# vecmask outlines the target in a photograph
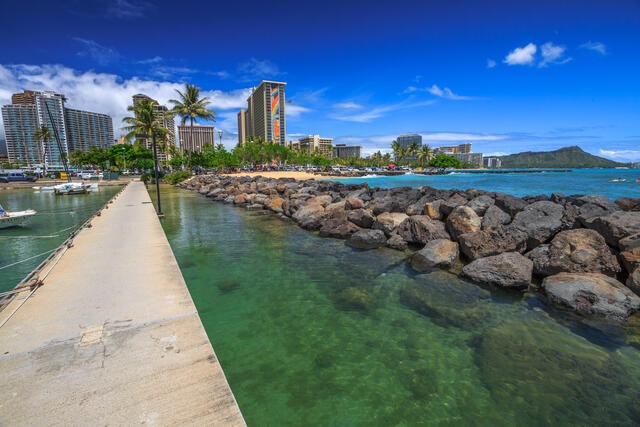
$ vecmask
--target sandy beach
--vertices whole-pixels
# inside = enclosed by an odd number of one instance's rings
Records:
[[[229,176],[248,176],[253,177],[258,176],[262,176],[270,178],[293,178],[297,180],[320,179],[326,179],[326,176],[318,175],[309,172],[299,171],[267,171],[245,172],[241,172],[230,174],[223,174]]]

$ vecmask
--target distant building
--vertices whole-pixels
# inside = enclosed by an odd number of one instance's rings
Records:
[[[194,124],[193,128],[189,125],[178,125],[178,139],[180,143],[180,150],[184,152],[186,150],[194,152],[201,152],[205,144],[215,146],[215,128],[214,126]]]
[[[396,140],[401,146],[405,147],[409,147],[414,142],[418,144],[418,146],[422,146],[422,135],[418,134],[405,134],[398,136]]]
[[[483,166],[487,168],[501,168],[502,166],[501,159],[497,157],[484,157],[483,160]]]
[[[265,80],[256,88],[252,92],[247,101],[248,106],[246,112],[241,111],[238,116],[238,127],[239,143],[244,144],[248,138],[252,137],[261,139],[269,143],[276,143],[282,145],[286,145],[286,110],[285,106],[286,102],[285,91],[286,83]]]
[[[333,148],[332,146],[333,142],[333,138],[323,138],[318,135],[311,135],[299,139],[298,145],[301,150],[305,150],[311,153],[316,152],[327,157],[331,158],[333,152]]]
[[[361,152],[362,146],[346,146],[346,144],[336,144],[333,148],[333,158],[361,158]]]
[[[457,154],[464,154],[472,152],[472,143],[466,143],[453,146],[444,146],[438,147],[434,149],[434,154],[446,154],[450,155]]]
[[[478,168],[482,168],[483,164],[483,157],[482,153],[456,153],[452,155],[462,162],[467,163],[473,165]]]
[[[109,148],[114,143],[112,119],[108,115],[66,108],[64,104],[67,100],[65,96],[51,91],[36,91],[26,90],[22,93],[12,94],[12,104],[3,106],[2,111],[6,139],[8,162],[24,165],[44,165],[49,169],[62,169],[62,155],[68,156],[71,151],[78,149],[87,150],[91,147]],[[51,139],[45,142],[34,139],[36,132],[43,126],[48,127],[52,135]]]

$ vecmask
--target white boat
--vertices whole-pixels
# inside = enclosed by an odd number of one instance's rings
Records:
[[[65,195],[84,194],[89,193],[92,189],[92,184],[87,184],[79,182],[69,182],[57,185],[53,187],[54,193],[57,195]]]
[[[30,209],[23,211],[7,212],[0,204],[0,228],[6,228],[16,226],[22,226],[28,223],[31,219],[37,212],[34,210]]]

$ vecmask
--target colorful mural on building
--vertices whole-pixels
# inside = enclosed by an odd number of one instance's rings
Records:
[[[271,112],[272,128],[273,140],[278,143],[280,143],[280,101],[279,86],[276,85],[271,88],[271,94],[270,92],[271,100]]]

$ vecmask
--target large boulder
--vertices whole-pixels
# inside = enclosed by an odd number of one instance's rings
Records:
[[[360,227],[349,221],[345,212],[341,212],[343,214],[335,215],[323,221],[319,229],[319,235],[323,237],[328,237],[345,239],[361,229]]]
[[[518,252],[523,253],[526,249],[526,243],[528,236],[526,232],[512,227],[499,227],[488,230],[483,230],[472,233],[464,234],[460,235],[458,241],[460,245],[460,250],[468,259],[473,260],[506,252]]]
[[[531,282],[532,277],[533,263],[529,259],[518,253],[512,252],[507,252],[498,255],[477,259],[462,268],[462,274],[475,282],[495,285],[508,288],[527,288]]]
[[[573,197],[569,197],[568,200],[570,204],[578,207],[578,218],[583,225],[588,220],[600,216],[606,216],[620,209],[617,205],[608,198],[602,195],[592,194],[593,195],[588,195]]]
[[[495,228],[500,227],[507,224],[511,221],[511,216],[505,212],[495,205],[492,205],[487,208],[482,218],[481,227],[483,230],[487,230]]]
[[[640,233],[637,233],[626,237],[619,240],[619,247],[621,251],[630,251],[636,248],[640,248]]]
[[[628,251],[621,252],[620,257],[622,265],[628,275],[627,279],[625,283],[635,294],[640,295],[640,247],[634,248]]]
[[[412,269],[419,271],[426,271],[435,267],[442,268],[446,268],[451,267],[458,257],[458,245],[457,243],[447,239],[437,239],[427,243],[424,248],[412,255],[410,262]]]
[[[352,247],[360,249],[372,249],[380,247],[386,245],[387,238],[382,230],[363,229],[354,233],[347,239],[346,244]]]
[[[635,234],[640,233],[640,212],[634,211],[629,212],[625,211],[618,211],[609,215],[597,217],[585,221],[585,226],[598,232],[603,235],[607,243],[611,246],[618,248],[620,240]]]
[[[375,217],[370,210],[363,209],[355,209],[357,210],[352,210],[348,212],[348,220],[352,222],[358,226],[362,228],[371,228],[375,221]]]
[[[378,215],[377,216],[371,228],[381,230],[389,237],[401,223],[409,217],[405,213],[395,212],[384,212]]]
[[[526,206],[522,211],[516,214],[511,224],[514,227],[526,232],[528,236],[527,245],[527,249],[532,249],[541,244],[546,242],[552,238],[563,226],[564,207],[551,201],[538,201]]]
[[[502,193],[496,193],[494,197],[495,205],[503,211],[507,213],[512,217],[525,208],[527,204],[523,199],[510,195]]]
[[[640,211],[640,198],[619,198],[615,200],[615,204],[622,210],[627,211]]]
[[[489,195],[484,194],[476,197],[469,201],[467,204],[477,215],[481,216],[485,215],[488,208],[495,205],[495,200]]]
[[[423,245],[432,240],[439,239],[449,239],[449,236],[445,229],[444,222],[433,220],[428,215],[414,215],[404,220],[397,228],[396,232],[407,242],[413,244],[419,244]]]
[[[640,298],[614,278],[598,273],[562,273],[546,277],[541,285],[551,301],[568,307],[583,314],[600,316],[619,321],[625,321],[627,317],[640,308]]]
[[[464,206],[457,206],[448,216],[446,222],[446,227],[453,240],[457,240],[460,234],[471,233],[481,230],[481,219],[471,207],[462,205]]]
[[[563,272],[572,272],[576,273],[587,272],[602,273],[613,277],[620,271],[620,267],[614,255],[602,236],[594,230],[584,229],[563,230],[555,236],[550,243],[541,245],[525,255],[534,262],[534,274],[542,276],[548,276]]]
[[[299,225],[301,227],[308,230],[316,230],[320,228],[324,219],[328,216],[323,205],[324,200],[319,198],[312,198],[306,201],[305,205],[298,209],[292,216],[292,217]]]

